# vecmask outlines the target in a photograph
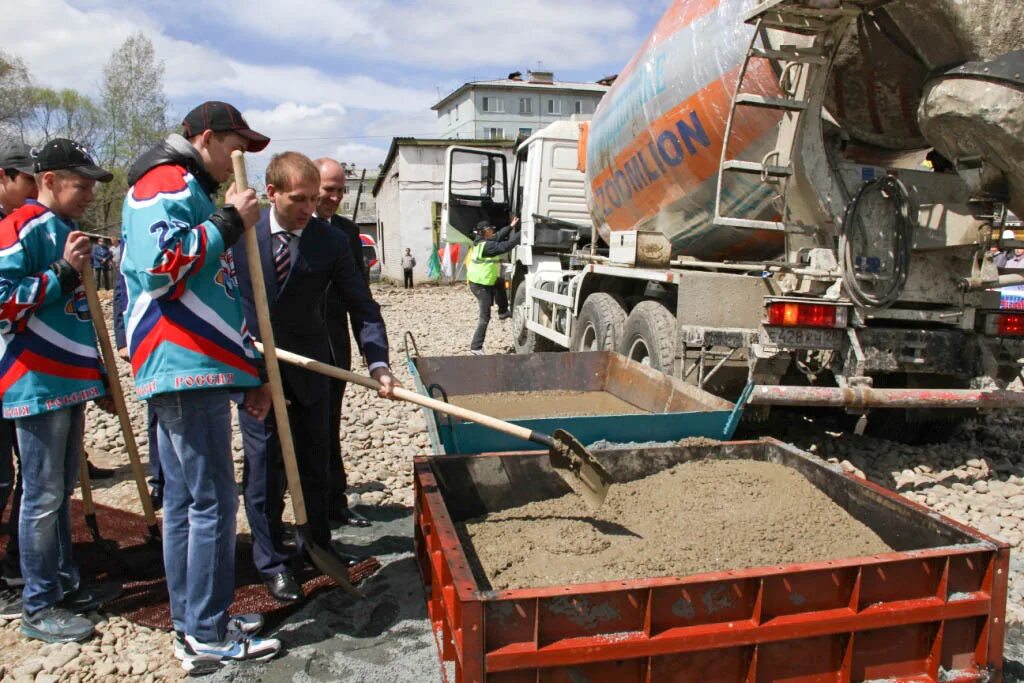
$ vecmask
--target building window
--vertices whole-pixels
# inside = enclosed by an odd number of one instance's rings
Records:
[[[485,127],[484,130],[484,138],[486,139],[499,140],[504,138],[504,129],[500,127]]]
[[[547,104],[547,113],[556,115],[561,113],[561,101],[554,99],[548,99]]]
[[[359,204],[360,211],[361,210],[366,210],[367,206],[367,204],[365,201],[361,201]]]
[[[486,96],[482,98],[482,112],[504,113],[504,101],[502,98],[490,97]]]
[[[349,202],[343,202],[342,207],[343,211],[349,211],[351,207],[351,203]]]
[[[523,136],[530,136],[532,133],[532,129],[527,127],[525,128],[519,128],[519,134]]]
[[[583,101],[581,100],[576,100],[575,103],[575,108],[574,110],[576,114],[582,114],[583,112]]]
[[[532,114],[532,100],[529,98],[519,98],[519,114]]]

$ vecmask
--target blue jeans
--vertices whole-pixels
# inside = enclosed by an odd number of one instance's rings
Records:
[[[157,417],[159,457],[164,479],[164,497],[163,550],[173,627],[203,642],[219,642],[225,638],[228,614],[234,591],[236,513],[238,504],[231,449],[231,420],[229,396],[227,390],[199,390],[160,394],[148,400]]]
[[[84,403],[75,406],[15,420],[23,474],[23,494],[19,530],[21,571],[25,582],[23,593],[24,612],[31,614],[57,603],[69,592],[78,588],[79,574],[72,558],[71,525],[69,507],[69,498],[77,482],[85,409]]]

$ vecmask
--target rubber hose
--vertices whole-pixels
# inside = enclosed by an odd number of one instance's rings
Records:
[[[895,303],[903,292],[909,272],[911,256],[912,236],[914,224],[909,212],[909,196],[905,187],[896,177],[887,175],[863,183],[845,210],[839,245],[843,267],[843,279],[847,292],[854,303],[863,308],[872,309],[883,309]],[[857,219],[861,201],[870,191],[877,191],[884,197],[889,198],[896,221],[896,228],[892,236],[893,256],[893,276],[890,286],[883,292],[866,292],[856,277],[856,269],[850,239],[865,228],[863,221]]]

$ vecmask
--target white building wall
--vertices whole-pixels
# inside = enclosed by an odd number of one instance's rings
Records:
[[[417,262],[414,272],[414,282],[425,280],[430,257],[433,247],[432,218],[432,203],[442,201],[443,189],[445,148],[437,146],[419,146],[409,145],[400,148],[397,162],[399,166],[399,200],[401,215],[401,244],[397,246],[399,258],[387,275],[400,281],[402,277],[400,258],[406,248],[410,248]]]
[[[567,119],[576,113],[576,101],[581,103],[581,116],[592,116],[603,94],[587,91],[574,93],[563,90],[541,91],[522,88],[510,88],[478,86],[468,90],[444,110],[438,112],[439,138],[467,138],[486,139],[493,128],[501,129],[504,139],[514,139],[527,128],[531,134],[555,121]],[[520,99],[530,100],[529,111],[521,113]],[[549,101],[555,101],[555,113],[549,112]],[[488,111],[484,111],[484,97],[488,99]],[[492,111],[499,108],[504,111]]]
[[[383,276],[390,265],[399,258],[400,253],[394,251],[401,242],[401,216],[399,202],[398,165],[392,165],[376,197],[377,219],[377,240],[378,256],[381,260],[381,272]],[[400,272],[400,264],[396,266]]]
[[[381,238],[377,247],[383,254],[382,277],[402,282],[401,258],[406,248],[410,248],[417,262],[414,272],[414,282],[428,281],[427,269],[434,246],[432,229],[433,203],[443,201],[444,189],[446,146],[422,145],[401,145],[377,197],[378,222],[381,227]],[[504,150],[507,154],[509,181],[512,173],[512,150]]]

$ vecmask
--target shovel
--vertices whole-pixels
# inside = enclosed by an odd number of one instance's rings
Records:
[[[106,552],[113,561],[118,564],[125,575],[129,575],[131,571],[121,554],[117,541],[104,538],[99,529],[88,466],[88,454],[83,445],[79,460],[79,477],[85,520],[91,534],[95,547]]]
[[[83,502],[84,514],[86,523],[91,533],[93,540],[97,545],[101,544],[104,540],[99,530],[88,467],[88,455],[83,447],[79,461],[79,478]]]
[[[100,346],[101,355],[107,374],[110,394],[116,409],[133,473],[151,540],[156,542],[160,541],[161,535],[146,482],[146,478],[141,462],[130,418],[127,410],[122,386],[120,381],[117,364],[105,321],[98,297],[93,269],[87,262],[81,273],[90,314]]]
[[[292,502],[296,529],[313,563],[319,570],[333,579],[348,592],[358,597],[363,596],[351,583],[348,569],[336,555],[314,543],[309,526],[297,464],[273,333],[257,237],[254,229],[246,229],[244,237],[255,309],[257,314],[260,336],[263,341],[258,348],[264,356],[272,397],[272,401],[289,491]],[[234,151],[232,157],[236,189],[240,192],[248,189],[244,158],[242,151]]]
[[[521,426],[436,399],[425,397],[416,392],[401,388],[394,388],[394,397],[436,411],[473,422],[508,435],[542,445],[549,449],[549,460],[556,473],[576,492],[582,495],[592,508],[597,509],[604,503],[611,481],[611,476],[595,457],[572,435],[560,429],[549,435],[533,431]],[[381,386],[376,380],[278,348],[276,352],[278,359],[318,373],[376,390]]]

